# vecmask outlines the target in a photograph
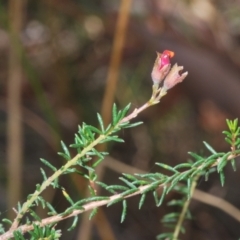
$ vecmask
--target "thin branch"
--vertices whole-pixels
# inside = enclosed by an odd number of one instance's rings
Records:
[[[176,224],[176,225],[173,235],[173,239],[171,240],[177,240],[181,229],[181,227],[185,218],[191,199],[191,195],[192,196],[195,189],[197,185],[197,181],[199,177],[198,175],[193,181],[191,185],[190,194],[190,198],[186,199],[184,204],[180,215]]]
[[[81,206],[85,209],[81,210],[75,210],[70,214],[66,216],[59,215],[43,219],[41,222],[35,222],[35,224],[39,224],[40,226],[44,226],[49,224],[58,222],[63,220],[77,215],[87,211],[107,204],[115,200],[120,198],[124,199],[132,197],[141,194],[145,190],[152,186],[151,183],[144,186],[138,187],[136,191],[133,193],[126,196],[122,196],[122,194],[117,194],[110,197],[106,200],[92,202]],[[33,224],[31,225],[23,225],[17,228],[12,228],[7,232],[0,236],[0,239],[3,240],[8,239],[13,236],[13,232],[16,230],[20,230],[24,233],[29,231],[33,229]],[[228,157],[228,161],[240,155],[239,151],[237,154],[234,154]],[[165,184],[164,182],[156,187],[156,189],[163,187]],[[26,202],[24,205],[25,207],[29,206]],[[76,157],[69,161],[72,161],[79,156],[77,155]],[[19,217],[22,217],[23,212],[21,212]],[[212,167],[216,166],[215,165],[214,163],[211,167]],[[188,171],[184,171],[183,174],[187,172]],[[33,202],[32,199],[31,197],[31,201]],[[16,217],[17,220],[14,221],[16,221],[19,219],[17,218]],[[52,178],[54,177],[49,177]]]
[[[32,230],[33,228],[33,224],[38,224],[38,225],[42,227],[53,223],[56,223],[63,220],[80,214],[98,207],[106,205],[111,202],[117,199],[122,198],[126,199],[140,194],[150,186],[152,184],[149,184],[142,187],[139,187],[137,191],[129,195],[123,197],[122,194],[117,194],[112,196],[107,200],[97,201],[86,204],[82,206],[85,209],[81,210],[75,210],[70,214],[66,216],[64,216],[58,215],[43,219],[41,222],[34,222],[34,223],[30,225],[25,224],[15,229],[10,230],[2,235],[0,237],[1,240],[6,240],[12,237],[13,237],[13,232],[17,230],[22,231],[20,232],[25,233]],[[158,186],[160,187],[164,185],[163,184]]]
[[[214,196],[211,194],[198,189],[195,189],[191,197],[195,200],[217,208],[224,212],[239,222],[240,222],[240,210],[230,203],[220,197]],[[105,160],[103,163],[106,167],[111,169],[119,173],[127,173],[129,174],[140,173],[144,174],[148,172],[128,165],[115,159],[115,158],[107,156]]]

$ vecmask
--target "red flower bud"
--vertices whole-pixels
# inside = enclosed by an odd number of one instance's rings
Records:
[[[165,50],[161,55],[160,57],[161,61],[159,69],[160,69],[164,66],[168,64],[170,64],[170,57],[171,59],[174,55],[174,52],[167,50]]]
[[[154,84],[158,84],[165,78],[168,73],[170,69],[171,64],[170,63],[170,58],[174,56],[174,52],[167,50],[165,50],[162,54],[157,52],[157,57],[155,61],[151,75],[152,79],[154,83]]]
[[[179,73],[182,71],[183,67],[184,66],[178,66],[176,63],[172,68],[164,81],[163,85],[163,89],[166,91],[170,89],[176,85],[177,84],[183,81],[188,74],[188,72],[182,73],[183,74]]]

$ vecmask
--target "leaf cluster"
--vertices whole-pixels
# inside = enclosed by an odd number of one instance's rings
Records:
[[[85,211],[86,205],[90,203],[95,203],[105,201],[108,207],[121,201],[122,205],[121,223],[126,218],[127,210],[127,203],[126,198],[139,194],[140,198],[138,204],[140,210],[146,200],[146,194],[152,193],[154,199],[157,207],[161,205],[166,196],[170,191],[174,190],[179,192],[185,196],[182,200],[173,200],[167,205],[174,206],[181,206],[190,199],[192,183],[197,176],[204,176],[207,182],[210,173],[216,171],[219,173],[221,184],[224,185],[225,177],[223,169],[230,161],[235,172],[236,168],[234,158],[240,154],[240,130],[237,119],[233,121],[227,120],[228,130],[223,132],[226,137],[226,141],[231,145],[231,151],[227,152],[216,152],[208,143],[204,142],[206,149],[210,152],[209,156],[202,156],[196,153],[188,152],[192,159],[185,163],[179,164],[173,167],[163,163],[157,162],[156,164],[159,168],[159,172],[140,174],[124,174],[119,178],[123,184],[115,185],[108,185],[97,180],[96,168],[103,160],[108,153],[98,151],[95,145],[110,141],[123,142],[123,139],[119,138],[115,133],[124,128],[134,127],[142,123],[130,124],[126,115],[130,107],[130,105],[119,111],[114,104],[112,112],[112,122],[105,129],[101,115],[97,114],[100,130],[84,123],[79,127],[74,139],[74,143],[69,146],[76,150],[76,155],[72,158],[70,149],[62,140],[61,144],[63,151],[58,153],[65,160],[65,164],[59,168],[55,167],[47,160],[41,159],[42,163],[54,173],[49,177],[43,168],[40,169],[43,177],[43,184],[37,184],[35,192],[28,195],[27,200],[24,204],[18,204],[17,209],[17,217],[13,222],[8,219],[3,219],[4,222],[16,227],[14,234],[14,239],[24,239],[23,234],[17,227],[20,222],[22,224],[33,225],[33,230],[29,232],[31,239],[56,239],[61,235],[51,223],[40,227],[42,220],[34,210],[35,206],[41,205],[43,209],[47,207],[49,216],[57,216],[66,217],[78,210]],[[89,197],[80,200],[74,201],[68,192],[59,183],[59,177],[64,174],[70,174],[75,172],[89,181]],[[40,194],[49,186],[61,189],[63,196],[69,203],[69,207],[63,213],[58,213],[51,204],[44,199]],[[179,215],[179,213],[170,213],[164,217],[162,221],[166,226],[171,227]],[[98,196],[96,189],[96,184],[100,186],[109,192],[109,196]],[[69,229],[70,230],[76,226],[78,221],[78,215],[74,215],[73,222]],[[170,236],[169,233],[158,235],[158,239],[163,239]],[[93,207],[90,216],[91,219],[97,212],[97,207]],[[162,188],[161,194],[157,191]],[[167,170],[168,174],[162,173]],[[187,219],[190,215],[187,212]],[[178,185],[180,183],[185,185]]]

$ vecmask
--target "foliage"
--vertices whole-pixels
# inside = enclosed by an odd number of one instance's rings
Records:
[[[57,223],[67,218],[73,217],[73,222],[69,229],[70,231],[77,225],[78,219],[78,215],[86,211],[91,211],[90,220],[96,214],[99,207],[105,205],[108,207],[119,202],[122,202],[122,213],[120,219],[121,223],[125,220],[127,213],[127,198],[137,195],[141,196],[139,202],[139,210],[144,205],[146,194],[152,193],[157,207],[161,206],[167,194],[171,191],[179,191],[183,196],[182,200],[173,200],[167,204],[171,206],[178,206],[183,209],[180,214],[175,212],[167,214],[162,221],[166,226],[175,229],[169,233],[162,233],[156,238],[161,239],[169,238],[172,239],[177,239],[180,232],[184,233],[183,220],[191,218],[188,208],[190,199],[196,185],[197,178],[204,175],[206,181],[213,169],[218,172],[223,187],[225,181],[224,168],[230,160],[234,171],[236,170],[235,159],[240,153],[240,128],[237,120],[227,120],[228,130],[223,132],[226,137],[226,142],[230,144],[231,150],[228,152],[216,152],[208,143],[204,142],[205,147],[209,152],[209,156],[202,156],[193,152],[188,152],[192,159],[187,162],[172,166],[158,162],[156,164],[159,168],[159,172],[132,175],[123,173],[120,179],[122,184],[107,185],[107,184],[98,180],[96,169],[108,153],[97,150],[96,145],[112,141],[119,142],[124,142],[117,134],[121,129],[136,127],[143,122],[130,123],[138,114],[147,108],[160,102],[161,98],[166,95],[168,90],[175,85],[183,80],[187,73],[181,75],[179,72],[183,67],[175,67],[170,70],[170,66],[166,65],[161,68],[154,66],[154,71],[159,71],[154,76],[160,77],[154,79],[153,92],[150,100],[141,107],[134,109],[129,115],[130,103],[123,110],[118,110],[116,104],[113,105],[112,112],[112,121],[106,128],[100,114],[97,114],[99,129],[85,123],[78,127],[78,131],[75,135],[74,142],[69,146],[77,151],[75,156],[71,156],[71,152],[64,142],[61,140],[62,152],[57,153],[63,158],[65,162],[60,168],[55,167],[47,159],[40,159],[43,164],[53,172],[49,177],[43,168],[40,169],[43,177],[43,182],[36,185],[36,189],[33,193],[28,195],[26,202],[22,204],[19,203],[16,211],[17,215],[13,222],[8,219],[3,219],[4,224],[10,224],[10,229],[5,231],[0,237],[3,239],[13,238],[17,240],[25,239],[24,234],[28,232],[31,239],[58,239],[61,235],[60,231],[55,229]],[[63,188],[59,182],[60,175],[76,173],[88,181],[89,196],[78,201],[73,200],[67,190]],[[41,195],[44,190],[50,186],[54,188],[61,189],[63,197],[67,200],[69,207],[59,214],[51,204],[44,199]],[[35,211],[35,207],[40,205],[48,210],[49,217],[45,219],[41,219]],[[109,193],[109,195],[103,196],[98,195],[96,188],[97,184]],[[168,84],[161,87],[159,86],[165,77]],[[159,55],[155,65],[161,60],[161,54]],[[162,193],[157,193],[161,187]],[[0,231],[4,231],[3,226]]]

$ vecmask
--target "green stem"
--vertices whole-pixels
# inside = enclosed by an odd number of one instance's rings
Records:
[[[187,198],[185,202],[180,215],[178,219],[178,221],[175,228],[172,240],[177,240],[178,238],[179,232],[180,234],[181,227],[185,218],[186,213],[188,209],[190,203],[191,197],[196,187],[198,178],[200,177],[198,176],[197,175],[194,179],[194,181],[192,183],[190,191],[190,198]]]

